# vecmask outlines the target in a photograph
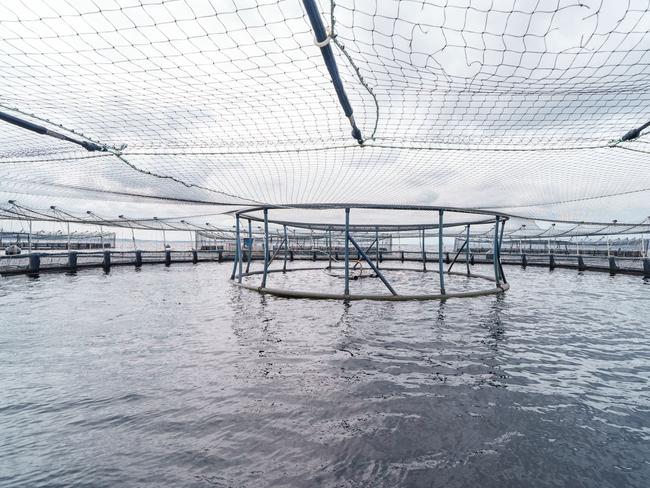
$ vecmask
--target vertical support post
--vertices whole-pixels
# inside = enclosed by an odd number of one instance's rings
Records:
[[[132,240],[134,248],[134,251],[137,250],[136,240],[135,239],[133,226],[132,228],[131,226]]]
[[[163,243],[164,249],[167,249],[166,237],[166,233],[164,228],[162,229],[163,239]]]
[[[426,261],[425,240],[425,230],[423,227],[421,230],[421,246],[422,256],[423,270],[426,271]]]
[[[378,227],[375,227],[376,254],[375,259],[376,267],[379,268],[379,262],[380,264],[379,255],[379,240]]]
[[[440,291],[441,295],[445,295],[444,271],[443,252],[443,216],[444,212],[441,208],[439,211],[438,234],[438,259],[439,269],[440,287]]]
[[[261,288],[265,288],[266,286],[268,270],[269,262],[269,246],[268,223],[268,208],[264,208],[264,266],[262,280],[261,284]]]
[[[507,283],[501,260],[501,250],[503,242],[504,231],[505,227],[505,219],[501,224],[500,232],[500,236],[498,241],[497,252],[497,259],[500,276],[503,283]]]
[[[498,263],[498,249],[499,227],[499,219],[498,215],[495,219],[494,233],[493,244],[493,254],[492,258],[493,264],[494,269],[495,281],[498,287],[500,284],[500,279]]]
[[[67,250],[70,251],[71,247],[71,241],[70,228],[70,224],[71,223],[67,222]]]
[[[644,277],[646,278],[650,278],[650,258],[646,257],[643,260],[643,269]]]
[[[345,242],[344,249],[344,295],[349,295],[349,222],[350,208],[345,208],[345,234],[344,238]]]
[[[110,271],[111,261],[111,252],[110,250],[106,250],[104,251],[103,262],[103,268],[107,273],[109,269]]]
[[[100,234],[100,242],[102,250],[104,249],[104,241],[103,230],[102,226],[99,226]]]
[[[28,270],[30,275],[38,275],[40,268],[40,254],[36,253],[32,254],[33,253],[30,253],[29,258]]]
[[[142,251],[138,250],[136,251],[135,252],[135,266],[136,268],[140,268],[142,265]]]
[[[283,225],[284,241],[285,245],[284,254],[283,268],[283,272],[286,272],[287,263],[288,257],[289,245],[288,238],[287,229],[286,225]]]
[[[68,265],[69,271],[74,272],[76,271],[77,267],[77,252],[73,251],[69,251],[68,254]]]
[[[235,239],[235,252],[233,262],[233,268],[230,279],[233,280],[235,277],[239,258],[240,236],[240,224],[239,215],[236,215],[236,223],[235,228],[236,226]],[[221,260],[221,253],[219,253],[219,257]]]
[[[198,252],[195,248],[193,251],[192,249],[192,262],[193,264],[197,264],[198,262]]]
[[[611,275],[615,275],[618,269],[618,268],[616,264],[615,258],[614,256],[610,256],[608,260],[609,262],[609,271]]]
[[[252,260],[253,248],[253,244],[254,242],[252,232],[252,224],[250,219],[248,219],[248,234],[250,246],[249,249],[246,269],[246,273],[248,273],[249,272]]]
[[[579,255],[578,256],[578,271],[585,271],[587,268],[584,261],[583,256]]]
[[[470,226],[468,223],[466,233],[466,263],[467,273],[468,277],[471,273],[470,272]]]
[[[171,264],[171,251],[167,249],[165,249],[165,266],[169,267]]]
[[[31,255],[32,249],[32,241],[31,237],[32,233],[32,222],[30,219],[29,224],[28,243],[28,251]]]
[[[332,239],[331,228],[329,228],[328,231],[328,245],[329,265],[329,269],[333,268],[332,267]]]
[[[241,228],[239,238],[240,241],[239,250],[237,258],[238,274],[238,282],[240,283],[242,282],[243,266],[243,247],[244,247],[241,242]],[[250,251],[249,249],[249,253],[250,255]]]

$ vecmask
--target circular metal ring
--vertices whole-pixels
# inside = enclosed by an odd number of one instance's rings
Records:
[[[499,294],[509,289],[509,283],[499,283],[495,288],[463,292],[454,292],[442,294],[400,294],[396,295],[382,294],[342,294],[313,292],[266,287],[264,288],[231,280],[234,285],[243,288],[265,294],[286,298],[321,299],[352,301],[364,300],[385,301],[413,301],[446,300],[452,298],[463,298]],[[454,272],[448,272],[444,274],[469,277],[494,282],[493,278],[482,274]],[[267,273],[323,270],[321,267],[304,267],[306,268],[280,269],[267,270]],[[393,271],[428,272],[436,273],[438,271],[407,268],[382,268],[382,270]],[[244,277],[263,274],[263,271],[253,271],[241,274]]]

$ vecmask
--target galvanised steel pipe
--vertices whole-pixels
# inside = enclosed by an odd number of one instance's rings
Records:
[[[250,219],[248,219],[248,234],[250,246],[249,247],[249,252],[247,261],[246,272],[247,273],[249,272],[252,261],[253,245],[252,223]]]
[[[332,266],[332,236],[331,229],[328,229],[328,247],[329,265],[330,270]]]
[[[287,226],[283,225],[284,240],[285,246],[284,251],[283,272],[286,272],[287,261],[288,257],[288,251],[289,245],[287,233]]]
[[[494,235],[493,242],[493,264],[495,277],[495,281],[498,287],[500,283],[500,279],[498,263],[498,247],[499,225],[499,219],[498,215],[495,219]]]
[[[238,266],[238,273],[239,271],[238,282],[240,282],[241,283],[243,275],[243,247],[241,241],[241,236],[239,237],[240,241],[240,244],[239,244],[242,249],[240,249],[237,256]]]
[[[470,225],[467,225],[466,238],[466,265],[468,277],[470,274]]]
[[[423,227],[421,230],[422,235],[421,236],[421,244],[422,256],[423,270],[426,271],[426,261],[425,240],[425,230]]]
[[[375,258],[376,263],[376,267],[379,268],[379,238],[378,227],[375,227],[376,247],[376,254]]]
[[[443,252],[443,216],[444,212],[441,208],[439,211],[438,248],[438,260],[439,266],[440,288],[441,294],[445,295],[444,273]]]
[[[345,232],[344,263],[345,272],[344,275],[344,295],[349,295],[349,224],[350,208],[346,206],[345,211]]]
[[[232,273],[230,279],[233,281],[236,275],[238,260],[239,247],[240,233],[240,222],[239,215],[236,215],[236,232],[235,247],[236,245],[235,252],[235,258],[233,261],[233,268]]]
[[[503,238],[505,226],[505,220],[501,225],[500,237],[498,245],[498,258],[499,270],[501,278],[503,282],[503,283],[507,283],[504,272],[503,271],[503,267],[501,261],[501,250],[503,242]]]
[[[261,288],[265,288],[267,279],[269,262],[269,246],[268,223],[268,208],[264,208],[264,267]]]
[[[397,295],[397,294],[390,284],[380,271],[373,263],[371,259],[363,250],[353,238],[350,234],[348,238],[353,245],[366,262],[368,263],[371,268],[384,284],[391,293],[393,295]]]

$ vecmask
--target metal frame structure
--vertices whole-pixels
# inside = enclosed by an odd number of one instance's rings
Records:
[[[292,208],[320,210],[344,209],[344,223],[323,225],[269,219],[270,210],[288,207],[265,206],[255,207],[235,212],[236,226],[236,241],[235,260],[231,281],[238,286],[263,293],[289,298],[331,299],[346,300],[386,300],[395,301],[418,300],[442,300],[450,298],[478,296],[501,293],[509,289],[500,261],[500,246],[503,239],[503,229],[509,216],[482,210],[438,207],[370,205],[298,205]],[[287,269],[287,226],[300,227],[304,228],[313,225],[327,232],[329,249],[329,264],[326,269],[343,269],[344,273],[343,293],[323,293],[308,291],[296,291],[267,287],[267,280],[270,273],[314,270],[323,268],[307,268]],[[425,216],[437,214],[437,224],[426,222],[404,226],[411,230],[420,230],[422,239],[423,269],[417,270],[406,268],[387,268],[379,265],[379,232],[385,227],[380,225],[350,224],[350,213],[353,208],[371,208],[385,210],[412,210],[425,211]],[[494,278],[471,273],[468,264],[466,273],[454,272],[450,270],[461,252],[458,252],[448,270],[444,270],[443,246],[444,228],[460,226],[467,228],[467,246],[469,250],[470,225],[485,224],[494,222],[493,238]],[[399,294],[381,271],[391,270],[427,272],[426,265],[424,231],[433,228],[437,228],[438,246],[437,256],[438,271],[430,271],[438,275],[440,292],[436,294]],[[262,221],[264,225],[264,262],[262,271],[251,271],[248,268],[244,274],[240,263],[237,273],[237,262],[241,262],[242,248],[241,250],[240,218],[251,220]],[[355,294],[350,292],[350,244],[356,250],[359,260],[363,259],[387,289],[388,294]],[[493,288],[464,292],[448,292],[445,285],[445,275],[459,275],[487,280],[495,284]],[[344,239],[344,258],[342,267],[332,267],[331,246],[331,237],[332,231],[342,232]],[[283,244],[270,257],[269,240],[269,223],[281,225],[285,236]],[[356,231],[374,231],[375,240],[367,250],[363,249],[351,234]],[[445,224],[444,218],[445,212],[478,216],[477,220],[456,222]],[[271,263],[282,246],[285,250],[282,269],[269,269]],[[257,286],[243,282],[243,278],[261,275],[261,283]],[[374,262],[368,253],[373,247],[377,250]],[[386,230],[398,230],[401,226],[392,225],[385,226]],[[263,219],[254,214],[261,211]]]

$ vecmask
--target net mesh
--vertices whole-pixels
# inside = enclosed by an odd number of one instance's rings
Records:
[[[95,151],[0,121],[0,200],[16,199],[28,207],[46,207],[62,200],[73,210],[107,210],[111,201],[124,214],[151,215],[157,203],[172,216],[206,211],[188,206],[212,204],[223,210],[255,204],[367,203],[431,205],[497,209],[531,218],[642,221],[647,217],[649,139],[643,129],[634,137],[623,137],[650,120],[650,5],[639,1],[555,0],[486,2],[477,0],[325,1],[315,4],[331,38],[333,57],[364,142],[360,146],[353,137],[304,6],[312,0],[175,0],[109,1],[19,0],[0,3],[0,74],[3,84],[0,111],[75,138],[100,144],[107,151]]]

